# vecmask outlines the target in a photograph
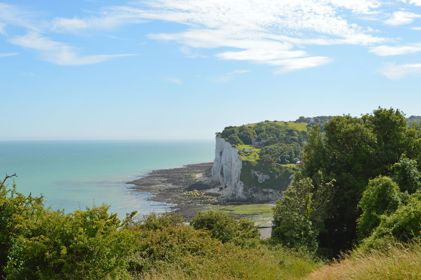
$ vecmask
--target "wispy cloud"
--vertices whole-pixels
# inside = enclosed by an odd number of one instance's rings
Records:
[[[421,75],[421,63],[416,63],[418,64],[390,64],[381,69],[381,74],[388,78],[388,79],[395,80],[403,78],[409,75]]]
[[[371,53],[381,56],[403,55],[419,52],[421,43],[405,44],[398,46],[385,45],[400,38],[389,38],[386,32],[373,29],[367,22],[383,22],[390,26],[401,26],[408,25],[408,29],[416,30],[420,28],[411,25],[421,14],[409,10],[413,5],[421,6],[421,0],[400,0],[388,2],[377,0],[301,0],[297,1],[249,0],[147,0],[145,1],[133,1],[117,6],[106,6],[97,11],[73,17],[58,17],[51,19],[44,19],[42,24],[34,24],[33,15],[10,4],[0,4],[0,34],[6,34],[8,24],[18,26],[26,31],[27,35],[21,36],[6,36],[10,42],[22,47],[38,51],[42,59],[60,65],[79,65],[99,63],[132,54],[104,54],[82,55],[80,49],[70,44],[54,39],[57,33],[70,33],[66,35],[75,36],[84,31],[97,30],[112,31],[123,26],[152,21],[176,23],[180,27],[177,32],[151,33],[148,38],[153,40],[174,42],[184,55],[194,57],[213,56],[221,60],[242,61],[273,66],[276,72],[282,73],[321,66],[333,61],[328,49],[322,47],[327,46],[355,45],[367,48]]]
[[[89,29],[98,29],[102,30],[113,29],[125,25],[129,24],[133,24],[145,21],[144,11],[139,9],[135,9],[128,6],[114,6],[105,8],[97,15],[85,18],[79,18],[75,17],[71,18],[57,18],[53,20],[51,26],[51,30],[57,32],[77,32]]]
[[[18,55],[18,53],[16,52],[9,52],[1,53],[0,51],[0,58],[5,57],[10,57]]]
[[[342,11],[346,11],[355,16],[367,15],[380,6],[380,1],[372,0],[328,0],[320,1],[312,0],[296,1],[248,0],[244,1],[202,0],[158,0],[147,1],[145,5],[130,5],[105,8],[100,14],[84,18],[56,18],[53,25],[55,30],[76,32],[82,30],[100,28],[114,28],[122,25],[135,23],[147,20],[167,21],[185,25],[186,29],[182,32],[174,33],[151,34],[150,38],[157,40],[174,41],[189,49],[217,49],[216,57],[225,60],[238,60],[271,65],[275,66],[282,71],[290,71],[319,66],[331,62],[330,58],[324,55],[311,55],[304,49],[311,45],[321,45],[344,44],[368,45],[386,40],[373,35],[370,30],[353,22],[349,22],[343,15]]]
[[[388,18],[385,22],[385,24],[389,25],[394,26],[406,25],[412,23],[415,19],[420,18],[421,18],[421,15],[412,12],[404,11],[397,11],[393,13],[390,18]]]
[[[169,83],[177,85],[181,85],[185,83],[181,80],[181,79],[173,77],[167,77],[169,78],[165,78],[165,81]]]
[[[412,54],[416,53],[421,52],[421,43],[417,43],[419,44],[404,45],[392,46],[383,45],[370,48],[370,52],[380,56],[394,56]]]
[[[40,34],[32,32],[22,36],[17,36],[10,39],[10,42],[21,47],[34,50],[39,51],[43,60],[59,65],[79,65],[94,64],[122,57],[133,56],[133,54],[121,54],[89,55],[84,56],[79,54],[74,47],[71,46],[64,43],[52,40]]]
[[[19,27],[24,28],[28,30],[39,30],[38,24],[34,24],[35,19],[35,15],[31,12],[24,9],[19,8],[13,5],[9,4],[1,3],[0,1],[0,34],[6,34],[6,27],[10,25]]]

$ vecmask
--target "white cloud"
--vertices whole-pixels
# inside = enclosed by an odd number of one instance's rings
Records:
[[[394,56],[410,54],[421,52],[421,43],[417,44],[407,45],[394,46],[391,46],[383,45],[370,48],[370,52],[371,52],[379,56]]]
[[[390,18],[385,21],[385,24],[389,25],[394,26],[406,25],[412,23],[415,19],[420,18],[421,18],[421,15],[412,12],[404,11],[397,11],[393,13]]]
[[[390,64],[385,67],[381,70],[381,74],[388,78],[388,79],[395,80],[403,78],[409,75],[411,75],[415,74],[420,75],[421,73],[421,63],[417,63],[419,64],[401,64],[403,65],[395,64]]]
[[[151,34],[150,38],[158,40],[174,41],[189,49],[213,49],[217,50],[216,57],[226,60],[240,60],[277,66],[282,71],[290,71],[319,66],[332,61],[328,57],[321,55],[311,55],[304,49],[310,45],[322,45],[343,44],[366,45],[385,41],[385,39],[372,35],[371,30],[351,22],[344,16],[345,12],[350,17],[373,13],[381,5],[381,1],[371,0],[312,0],[290,1],[253,0],[156,0],[147,2],[143,5],[132,5],[108,7],[98,14],[85,18],[59,18],[54,21],[53,29],[57,31],[77,32],[85,29],[112,28],[127,24],[131,24],[148,20],[153,21],[165,21],[181,24],[186,27],[183,31],[175,33]]]
[[[22,27],[28,30],[38,30],[38,26],[33,22],[33,14],[25,10],[17,8],[13,5],[2,3],[0,3],[0,34],[6,34],[6,27],[10,25]]]
[[[124,54],[102,55],[93,55],[83,56],[78,53],[74,47],[61,42],[55,41],[37,33],[32,32],[22,36],[13,37],[10,42],[21,47],[35,50],[40,52],[42,59],[49,62],[59,65],[77,65],[94,64],[121,57],[132,56],[132,54]]]
[[[79,18],[75,17],[71,18],[55,18],[52,22],[51,30],[57,32],[78,32],[83,30],[92,29],[113,29],[124,25],[138,23],[144,21],[144,13],[142,10],[134,8],[122,6],[117,6],[113,7],[106,8],[98,15],[85,18]]]
[[[18,55],[18,53],[16,52],[11,52],[1,53],[0,51],[0,58],[5,57],[9,57]]]
[[[421,6],[421,0],[402,0],[402,2],[409,4],[415,5],[417,6]]]

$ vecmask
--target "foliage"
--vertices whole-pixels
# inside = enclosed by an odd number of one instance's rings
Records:
[[[8,279],[96,279],[110,277],[122,279],[129,276],[126,269],[130,257],[133,251],[132,245],[133,236],[121,227],[121,223],[115,214],[109,216],[107,207],[100,207],[76,212],[66,215],[59,211],[45,210],[29,221],[25,226],[29,230],[26,234],[18,236],[14,241],[8,257],[9,259],[5,269]]]
[[[406,204],[402,204],[395,212],[388,216],[382,216],[380,224],[369,237],[364,240],[360,246],[361,250],[366,251],[375,248],[381,248],[387,245],[388,243],[397,241],[400,242],[408,242],[421,237],[421,192],[419,191],[410,196],[409,200]]]
[[[317,239],[323,218],[322,217],[326,205],[329,201],[329,196],[327,195],[332,187],[331,183],[319,186],[319,190],[316,191],[311,179],[302,177],[297,175],[291,186],[283,193],[283,197],[278,201],[274,209],[274,216],[272,234],[273,239],[288,247],[300,249],[305,249],[310,252],[315,253],[318,247]]]
[[[259,123],[245,125],[237,127],[230,126],[225,128],[219,135],[233,145],[250,145],[260,147],[280,143],[284,143],[288,144],[295,143],[304,143],[306,136],[306,124],[297,122],[264,121]]]
[[[287,144],[283,143],[278,143],[280,144],[275,144],[263,147],[260,153],[261,160],[272,165],[277,164],[289,164],[293,163],[293,164],[297,163],[300,159],[301,152],[302,148],[298,143]]]
[[[362,213],[358,220],[357,225],[360,239],[366,237],[379,225],[381,215],[388,215],[394,212],[398,207],[401,201],[399,187],[390,177],[379,177],[369,181],[368,187],[366,188],[358,205],[362,212]]]
[[[252,247],[257,245],[259,241],[259,234],[257,229],[251,221],[244,219],[236,220],[223,212],[215,211],[209,211],[205,212],[198,213],[191,221],[191,224],[194,228],[208,231],[212,237],[219,240],[224,243],[229,242],[244,247]]]
[[[179,216],[171,214],[167,214],[159,216],[153,215],[149,217],[141,224],[131,228],[137,237],[137,242],[135,243],[136,251],[136,256],[132,262],[130,270],[132,274],[140,275],[149,271],[158,269],[169,264],[176,264],[189,269],[193,269],[188,262],[189,258],[194,257],[206,258],[219,251],[222,245],[218,240],[211,238],[208,232],[195,230],[194,228],[183,223]]]
[[[280,165],[281,164],[271,165],[266,163],[262,161],[254,162],[245,161],[242,165],[242,169],[241,171],[240,178],[243,183],[245,188],[254,187],[262,188],[263,189],[267,188],[268,189],[283,190],[290,184],[293,173],[296,171],[288,166]],[[261,174],[267,176],[263,181],[258,178],[257,174]]]
[[[402,155],[399,161],[392,166],[393,179],[399,184],[401,191],[405,191],[409,193],[413,193],[418,190],[421,190],[421,173],[417,167],[417,161],[410,159],[404,155]]]
[[[25,196],[17,192],[15,186],[8,188],[2,182],[0,185],[0,279],[4,277],[4,268],[7,262],[9,253],[13,245],[13,241],[19,236],[27,233],[28,229],[26,225],[31,218],[38,216],[43,210],[42,198],[40,197]]]
[[[254,147],[249,145],[237,145],[236,147],[239,152],[240,156],[242,161],[246,161],[254,163],[260,160],[260,149]]]
[[[356,221],[360,214],[357,206],[369,180],[380,175],[387,175],[390,171],[392,166],[405,154],[412,159],[421,158],[421,147],[420,134],[416,129],[409,127],[403,114],[399,110],[378,108],[371,114],[358,118],[347,116],[335,117],[325,124],[323,133],[317,127],[310,133],[308,145],[305,147],[303,159],[304,163],[304,174],[315,180],[316,175],[320,173],[328,179],[336,179],[335,189],[329,211],[331,213],[324,222],[325,230],[320,230],[319,241],[319,246],[331,251],[332,256],[352,247],[357,238]]]

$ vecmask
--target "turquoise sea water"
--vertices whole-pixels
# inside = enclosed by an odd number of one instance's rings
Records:
[[[111,210],[123,216],[128,212],[136,210],[143,216],[152,212],[162,212],[168,210],[169,205],[157,202],[151,201],[148,193],[135,192],[125,183],[143,175],[152,170],[178,167],[186,164],[212,161],[214,154],[214,141],[145,142],[77,141],[68,142],[60,141],[39,141],[29,142],[23,141],[21,142],[0,142],[0,177],[7,174],[17,173],[18,177],[15,180],[18,191],[28,194],[43,195],[47,205],[55,209],[63,209],[67,212],[105,203],[111,206]]]

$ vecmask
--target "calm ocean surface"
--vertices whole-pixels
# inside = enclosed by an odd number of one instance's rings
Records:
[[[214,141],[145,142],[75,141],[41,141],[23,142],[0,142],[0,177],[6,174],[17,173],[18,177],[15,180],[18,191],[28,194],[43,195],[47,205],[55,209],[63,209],[67,212],[74,210],[105,203],[111,205],[111,210],[123,216],[128,212],[136,210],[143,215],[153,212],[162,212],[168,210],[169,206],[158,202],[151,201],[149,193],[141,193],[130,190],[126,182],[141,176],[154,169],[173,168],[187,164],[212,161],[214,156]]]

